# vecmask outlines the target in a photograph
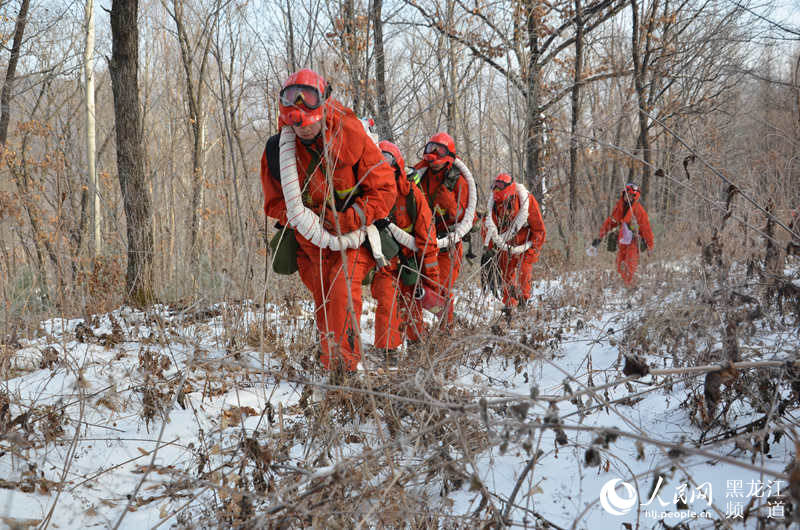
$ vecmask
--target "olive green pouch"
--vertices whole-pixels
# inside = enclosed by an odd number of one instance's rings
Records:
[[[399,278],[403,285],[412,286],[416,285],[419,280],[419,265],[414,257],[406,258],[401,256],[401,264]]]
[[[376,223],[376,228],[377,226],[381,245],[381,253],[388,263],[389,262],[400,253],[400,246],[395,239],[387,225],[383,227],[379,227]],[[365,244],[369,249],[372,254],[373,250],[367,239],[365,239]]]
[[[618,245],[618,230],[615,230],[607,235],[606,247],[608,252],[616,252]]]
[[[381,250],[383,255],[387,261],[391,261],[396,256],[400,253],[400,246],[395,239],[390,230],[387,225],[387,227],[380,229],[379,227],[379,232],[381,243]]]
[[[287,227],[282,227],[272,238],[269,244],[272,256],[272,268],[275,273],[285,275],[292,275],[298,270],[297,259],[298,244],[295,235],[294,229]]]

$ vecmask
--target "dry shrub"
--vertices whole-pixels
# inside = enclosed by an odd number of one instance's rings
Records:
[[[64,433],[63,427],[68,421],[63,407],[53,405],[49,405],[38,411],[36,415],[40,418],[38,424],[39,429],[46,443],[54,441],[62,437]]]
[[[166,355],[143,349],[138,356],[139,363],[138,368],[143,375],[143,381],[138,390],[142,396],[142,408],[139,414],[145,422],[148,432],[150,423],[157,417],[163,417],[175,393],[178,380],[174,378],[170,380],[165,377],[164,371],[169,369],[172,365],[170,358]]]
[[[122,299],[124,294],[125,281],[124,256],[97,256],[91,259],[88,267],[79,273],[76,279],[76,286],[86,295],[85,304],[83,309],[85,314],[91,314],[106,313],[117,307]]]

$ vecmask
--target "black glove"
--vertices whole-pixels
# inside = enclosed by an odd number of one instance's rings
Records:
[[[596,248],[597,247],[599,246],[602,240],[600,239],[602,238],[596,238],[592,241],[591,246]]]
[[[466,238],[467,250],[465,257],[470,263],[472,263],[472,259],[476,258],[477,256],[473,251],[473,247],[472,238],[470,237]]]
[[[493,259],[495,255],[495,251],[484,246],[483,251],[481,258],[481,265],[482,267],[489,263]]]
[[[639,239],[639,243],[640,251],[643,252],[647,250],[648,248],[647,242],[646,242],[644,238],[640,236]]]
[[[383,230],[387,228],[391,222],[391,221],[388,217],[386,218],[376,219],[373,224],[380,230]]]

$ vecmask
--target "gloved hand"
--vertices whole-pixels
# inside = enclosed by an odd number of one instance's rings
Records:
[[[648,248],[647,243],[645,239],[641,237],[639,237],[639,243],[640,251],[643,252],[647,250]]]
[[[376,219],[373,223],[379,230],[383,230],[387,228],[391,222],[391,220],[387,217],[388,218],[384,218]]]
[[[600,244],[602,240],[601,238],[596,238],[592,241],[591,246],[597,248]]]
[[[467,251],[464,256],[470,263],[472,263],[472,259],[476,258],[477,256],[473,251],[471,239],[467,241]]]
[[[489,263],[493,259],[496,254],[494,250],[484,246],[481,258],[481,266],[483,267]]]
[[[341,212],[335,212],[329,208],[326,208],[324,216],[323,225],[326,230],[333,234],[337,234],[336,216],[338,215],[339,228],[342,234],[345,234],[359,229],[362,225],[361,219],[355,209],[352,206]]]

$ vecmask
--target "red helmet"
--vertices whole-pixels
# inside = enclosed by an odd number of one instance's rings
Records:
[[[289,76],[283,85],[279,99],[280,120],[282,124],[301,126],[307,126],[315,123],[323,118],[323,104],[330,94],[330,88],[326,81],[319,74],[309,69],[302,69]]]
[[[444,132],[439,132],[431,137],[425,147],[423,159],[430,163],[445,162],[449,167],[453,163],[456,156],[454,140],[450,135]]]
[[[639,199],[640,195],[641,195],[639,187],[635,184],[631,183],[627,183],[622,194],[623,198],[627,198],[631,204],[632,203]]]
[[[401,174],[406,172],[405,171],[404,159],[398,147],[393,143],[386,140],[378,142],[378,146],[387,162],[396,170],[399,170]]]
[[[494,203],[496,204],[500,204],[512,196],[516,191],[516,187],[511,176],[506,173],[500,173],[496,178],[492,188]]]

